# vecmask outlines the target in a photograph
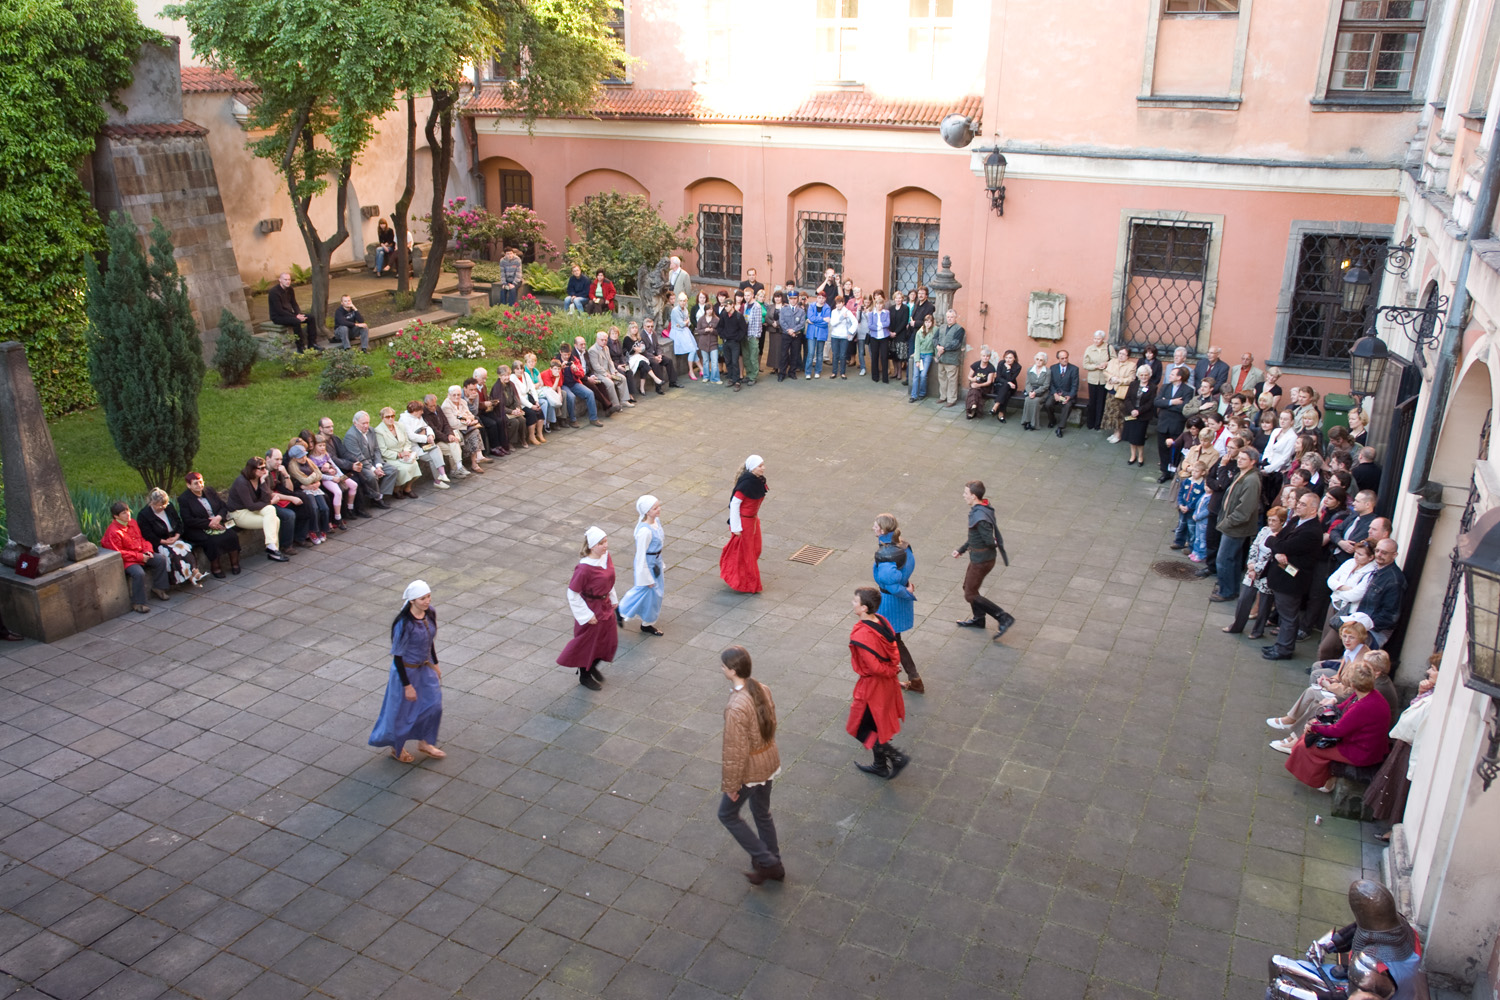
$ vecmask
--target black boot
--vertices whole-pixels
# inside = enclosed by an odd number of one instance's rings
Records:
[[[589,689],[594,691],[598,691],[602,690],[602,685],[592,677],[591,670],[584,669],[579,671],[579,683]]]
[[[886,744],[877,743],[873,749],[873,764],[856,763],[856,767],[863,772],[885,778],[893,777]]]
[[[886,777],[893,778],[910,762],[910,757],[892,744],[887,743],[886,748],[886,757],[890,771]]]
[[[606,679],[599,669],[599,663],[603,661],[597,661],[590,667],[588,672],[593,680],[602,684]]]

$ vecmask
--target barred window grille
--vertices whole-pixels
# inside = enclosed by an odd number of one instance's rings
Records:
[[[1442,652],[1457,606],[1457,600],[1462,579],[1462,568],[1460,564],[1457,542],[1450,555],[1450,574],[1444,597],[1433,652],[1438,653]],[[1458,537],[1462,537],[1474,524],[1479,495],[1477,470],[1472,474],[1468,497],[1458,528]],[[1478,458],[1483,461],[1489,455],[1489,443],[1493,411],[1489,411],[1480,430]]]
[[[1350,348],[1367,330],[1370,311],[1377,308],[1384,269],[1379,250],[1387,241],[1382,237],[1362,237],[1331,234],[1305,234],[1302,239],[1296,279],[1288,321],[1283,361],[1305,367],[1347,370]],[[1351,313],[1343,311],[1343,277],[1346,267],[1360,264],[1375,277],[1362,311]]]
[[[742,207],[736,206],[700,204],[698,214],[699,259],[698,266],[699,275],[705,278],[736,281],[740,280],[742,263]]]
[[[799,212],[797,231],[797,275],[803,288],[812,289],[822,282],[825,270],[831,268],[837,273],[843,273],[845,213]]]
[[[935,218],[896,216],[893,221],[891,243],[890,288],[908,291],[920,285],[928,284],[938,269],[939,220]]]
[[[1121,300],[1120,330],[1122,342],[1137,350],[1152,344],[1169,352],[1180,345],[1196,352],[1199,343],[1207,272],[1212,238],[1212,223],[1135,218],[1129,219],[1126,284]]]

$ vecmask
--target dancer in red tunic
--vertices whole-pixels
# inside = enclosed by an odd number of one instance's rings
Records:
[[[863,586],[855,591],[853,610],[857,618],[849,640],[852,669],[858,675],[846,730],[875,754],[873,764],[855,764],[862,771],[889,779],[895,776],[910,762],[910,757],[889,742],[899,733],[904,716],[904,699],[899,681],[900,657],[895,633],[886,619],[878,614],[880,591]]]
[[[764,462],[758,454],[747,459],[735,485],[729,509],[729,522],[731,537],[721,552],[720,576],[731,589],[744,593],[760,593],[762,589],[758,561],[763,546],[758,511],[768,489],[765,479]]]
[[[600,690],[604,677],[597,666],[601,662],[611,662],[618,645],[618,622],[616,616],[615,571],[608,554],[608,539],[603,530],[594,525],[587,530],[581,556],[567,588],[567,600],[575,621],[573,638],[565,647],[557,659],[558,664],[579,671],[579,683],[592,690]]]

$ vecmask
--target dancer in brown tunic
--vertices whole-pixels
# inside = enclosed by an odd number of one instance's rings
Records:
[[[617,598],[614,592],[615,570],[608,554],[608,539],[603,530],[595,526],[588,528],[578,564],[567,588],[567,600],[575,621],[573,638],[564,648],[557,659],[558,664],[579,671],[579,683],[592,690],[600,690],[604,677],[597,666],[602,662],[611,662],[618,646]]]

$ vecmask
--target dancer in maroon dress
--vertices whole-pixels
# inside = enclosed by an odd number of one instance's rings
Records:
[[[861,771],[889,779],[899,773],[910,761],[909,756],[889,742],[899,733],[904,716],[904,701],[897,675],[901,665],[895,633],[886,619],[878,613],[882,595],[873,587],[856,588],[852,606],[856,619],[849,640],[851,666],[858,677],[845,730],[873,752],[873,764],[855,763]]]
[[[567,588],[567,600],[575,621],[573,638],[565,647],[557,659],[558,664],[579,671],[579,683],[592,690],[600,690],[604,678],[597,665],[612,660],[618,645],[618,623],[616,615],[615,570],[609,557],[607,535],[594,525],[587,530],[580,558]]]
[[[763,546],[758,511],[768,489],[765,479],[764,462],[758,454],[747,459],[735,485],[729,511],[730,539],[721,552],[720,574],[725,583],[734,590],[744,593],[760,593],[762,589],[758,561]]]

